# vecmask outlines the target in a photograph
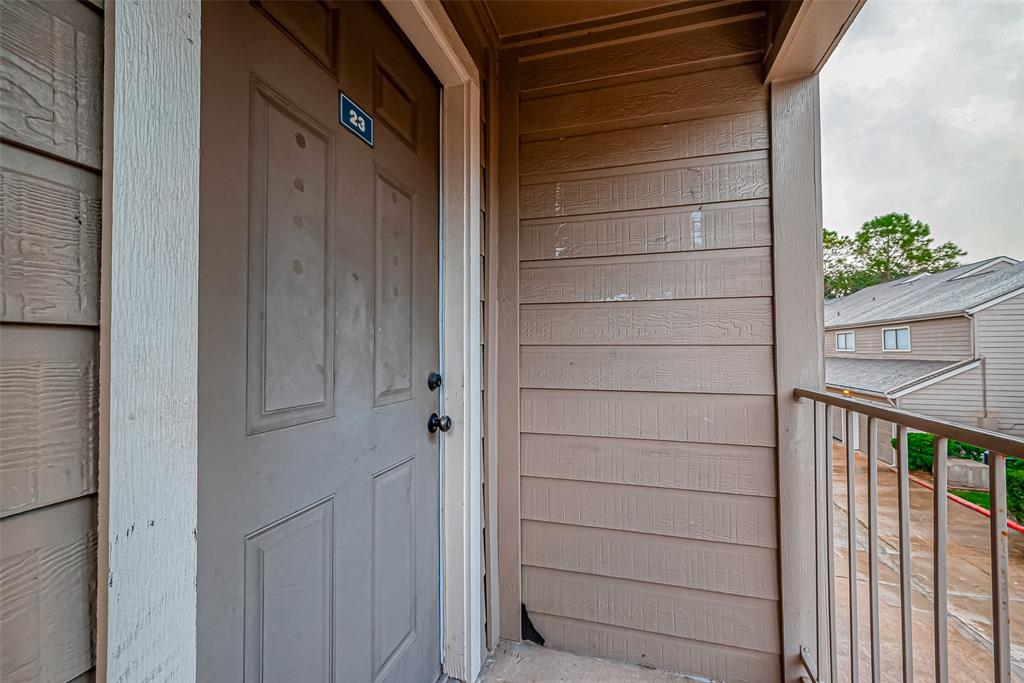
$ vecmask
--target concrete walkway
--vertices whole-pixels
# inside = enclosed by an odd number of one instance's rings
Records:
[[[992,655],[991,636],[989,518],[949,500],[948,511],[948,632],[950,681],[972,681],[991,680]],[[882,465],[878,471],[880,620],[882,681],[901,681],[901,630],[899,582],[897,474]],[[912,481],[910,485],[910,516],[914,670],[916,682],[934,680],[934,644],[932,574],[933,560],[932,525],[933,493]],[[849,587],[845,450],[837,445],[834,451],[835,550],[839,664],[841,681],[849,681]],[[856,473],[858,619],[860,680],[870,680],[871,667],[867,538],[867,458],[858,454]],[[1012,671],[1015,680],[1024,681],[1024,534],[1009,531],[1009,563]]]
[[[539,646],[530,642],[512,643],[502,641],[486,663],[479,683],[701,683],[702,679],[697,679],[674,673],[640,667],[636,665],[583,656]]]

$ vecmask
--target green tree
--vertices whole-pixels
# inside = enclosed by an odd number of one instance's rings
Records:
[[[937,272],[958,266],[960,257],[967,253],[951,241],[935,245],[929,226],[921,221],[912,220],[909,214],[892,212],[865,222],[854,236],[844,236],[826,228],[823,233],[825,288],[826,297],[831,298],[847,295],[865,287],[924,272]]]

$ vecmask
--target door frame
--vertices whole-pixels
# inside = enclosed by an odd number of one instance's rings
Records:
[[[101,680],[157,676],[196,681],[196,553],[198,452],[197,428],[200,45],[201,3],[197,0],[171,0],[159,3],[106,3],[104,53],[104,129],[99,478],[97,617],[97,679]],[[441,663],[444,674],[465,681],[476,680],[484,658],[483,634],[480,307],[480,81],[474,62],[438,0],[382,0],[383,6],[441,82],[441,339],[445,386],[442,408],[454,421],[441,446]]]
[[[480,286],[480,82],[477,67],[438,0],[382,0],[382,4],[442,84],[441,158],[441,349],[444,372],[443,408],[454,424],[442,441],[441,509],[442,513],[441,578],[442,672],[461,681],[475,681],[484,659],[482,560],[482,469],[481,436],[482,422],[480,338],[481,331]]]

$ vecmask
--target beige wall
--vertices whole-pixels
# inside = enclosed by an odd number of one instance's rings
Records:
[[[0,402],[0,681],[68,681],[92,669],[94,657],[97,528],[98,360],[100,211],[101,183],[103,17],[93,4],[66,2],[0,2],[0,60],[5,86],[0,124],[4,137],[0,186]]]
[[[554,53],[560,45],[531,46],[521,61],[519,254],[521,424],[522,600],[550,646],[726,680],[776,680],[780,671],[772,292],[767,90],[761,83],[762,16],[747,17],[685,30]]]
[[[985,374],[989,414],[998,418],[998,430],[1024,438],[1024,294],[1020,294],[975,314],[975,328],[978,355],[985,359]]]
[[[979,424],[978,419],[982,414],[982,394],[981,369],[978,367],[941,381],[924,387],[897,399],[897,407],[903,410],[925,414],[929,416],[957,422],[975,427]]]
[[[972,357],[971,322],[966,316],[881,325],[842,327],[831,327],[825,331],[825,352],[827,356],[867,358],[887,358],[929,360],[964,360]],[[909,326],[911,335],[911,351],[884,351],[882,338],[884,328]],[[855,352],[836,352],[836,332],[855,331]]]

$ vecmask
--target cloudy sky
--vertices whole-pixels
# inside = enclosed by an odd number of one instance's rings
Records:
[[[1024,260],[1024,2],[868,0],[821,74],[823,208],[825,226],[850,234],[872,217],[896,210],[929,224],[938,241],[952,240],[968,251],[967,262],[1005,254]]]

